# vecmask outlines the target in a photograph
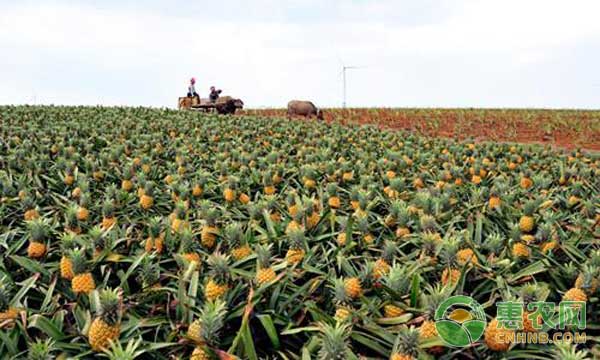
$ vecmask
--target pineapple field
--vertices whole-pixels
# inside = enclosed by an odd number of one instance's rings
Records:
[[[275,115],[224,116],[166,109],[40,106],[0,106],[0,359],[9,359],[361,359],[592,359],[600,357],[600,315],[598,308],[600,277],[600,153],[578,149],[598,147],[598,119],[582,113],[576,146],[564,150],[542,145],[431,136],[422,132],[383,129],[373,125],[291,120]],[[560,314],[534,314],[530,304],[577,302],[585,318],[585,343],[526,344],[508,340],[517,330],[499,325],[507,321],[498,304],[516,301],[526,307],[518,319],[525,334],[548,333],[551,337],[561,330],[535,325],[558,320]],[[481,337],[462,347],[450,346],[438,331],[436,311],[450,296],[466,295],[482,306],[486,325]],[[449,316],[461,325],[469,320],[468,311],[457,309]]]

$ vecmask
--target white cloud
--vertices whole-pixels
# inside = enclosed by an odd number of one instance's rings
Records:
[[[195,74],[203,91],[213,84],[223,87],[227,92],[240,97],[250,106],[283,106],[290,98],[313,98],[318,104],[341,105],[341,62],[368,67],[349,73],[348,97],[350,105],[425,106],[557,106],[593,107],[593,87],[581,83],[579,97],[560,95],[561,85],[547,81],[557,71],[572,71],[562,75],[581,82],[594,68],[566,69],[564,54],[572,49],[599,44],[600,24],[594,17],[600,10],[600,3],[592,1],[472,1],[422,1],[420,7],[409,1],[333,2],[263,1],[259,3],[233,2],[223,5],[223,9],[235,10],[238,16],[217,16],[215,9],[188,15],[184,10],[167,13],[149,6],[139,10],[117,4],[99,7],[61,3],[14,3],[0,6],[0,47],[6,52],[0,59],[3,80],[0,84],[0,103],[30,102],[34,87],[38,101],[59,103],[118,104],[172,106],[185,89],[188,77]],[[539,84],[557,88],[540,97]],[[187,2],[168,2],[185,9]]]

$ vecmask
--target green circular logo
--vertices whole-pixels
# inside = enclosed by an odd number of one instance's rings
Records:
[[[477,341],[482,335],[485,329],[486,323],[486,318],[482,307],[479,303],[469,296],[458,295],[450,297],[440,304],[437,309],[435,315],[435,325],[438,333],[442,340],[451,346],[458,347],[462,347],[467,346]]]

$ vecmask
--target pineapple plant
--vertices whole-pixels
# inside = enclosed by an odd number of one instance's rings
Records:
[[[74,233],[66,232],[61,237],[60,242],[60,246],[62,255],[59,264],[59,266],[61,277],[67,280],[72,280],[74,276],[72,265],[72,262],[69,256],[69,252],[74,249],[77,244],[77,237]]]
[[[84,192],[79,197],[79,205],[77,209],[76,217],[78,221],[84,222],[88,220],[90,214],[88,209],[89,205],[89,196],[88,194]]]
[[[49,234],[49,224],[47,220],[41,218],[37,218],[28,222],[27,224],[30,234],[30,238],[27,253],[30,258],[38,259],[42,257],[46,254],[47,250],[46,240]]]
[[[234,222],[226,226],[224,230],[224,237],[230,250],[230,254],[233,259],[237,261],[243,260],[252,254],[252,250],[246,240],[243,231],[241,223]]]
[[[113,228],[117,223],[117,219],[115,213],[114,204],[112,200],[106,199],[102,205],[102,212],[103,216],[101,224],[102,229],[107,230]]]
[[[171,225],[171,230],[174,234],[182,231],[185,229],[189,228],[189,223],[186,219],[188,210],[186,204],[182,201],[178,201],[175,206],[174,212],[170,215]]]
[[[111,341],[116,341],[120,335],[122,312],[122,300],[119,289],[113,289],[107,288],[99,292],[96,316],[92,322],[88,334],[88,338],[91,348],[95,351],[99,351],[107,347]]]
[[[140,205],[143,210],[147,210],[151,209],[154,204],[154,183],[151,181],[147,181],[144,186],[144,188],[143,195],[140,196],[139,201]]]
[[[201,261],[199,247],[197,242],[191,229],[186,228],[176,235],[179,237],[180,243],[180,247],[179,252],[182,258],[189,262],[195,262],[198,267]]]
[[[238,183],[236,178],[234,177],[230,177],[227,179],[227,183],[223,191],[223,196],[224,200],[228,203],[231,203],[235,201],[237,197],[237,191]]]
[[[230,287],[231,275],[229,264],[229,256],[218,253],[215,253],[208,258],[207,262],[209,266],[209,271],[208,280],[205,285],[204,292],[205,296],[208,301],[213,301],[224,296]]]
[[[12,324],[18,316],[19,312],[11,303],[12,297],[13,284],[8,278],[7,276],[0,276],[0,328],[7,326]]]
[[[395,242],[387,239],[384,243],[382,253],[380,258],[375,261],[374,268],[373,276],[375,279],[379,279],[384,276],[388,273],[395,257],[398,251],[398,247]]]
[[[343,278],[334,278],[330,286],[333,292],[333,302],[335,306],[335,310],[334,319],[339,322],[344,322],[350,320],[352,315],[352,298],[347,294],[346,289],[345,282]]]
[[[305,243],[306,241],[304,232],[301,228],[292,230],[288,235],[287,239],[288,245],[288,249],[286,255],[286,259],[289,265],[295,265],[299,263],[303,260],[306,253],[305,248]]]
[[[146,252],[156,251],[156,253],[161,254],[164,249],[164,245],[165,233],[163,230],[163,219],[160,217],[154,217],[149,220],[148,225],[148,236],[144,242],[144,248]]]
[[[321,334],[319,342],[320,346],[318,353],[318,358],[325,360],[342,360],[351,359],[350,354],[352,354],[348,339],[350,335],[349,325],[344,323],[337,322],[335,325],[321,324],[320,329]]]
[[[382,282],[385,287],[386,291],[384,310],[385,317],[398,317],[405,313],[403,306],[402,308],[403,297],[408,294],[410,288],[411,278],[411,273],[408,268],[399,264],[394,264],[383,278]]]
[[[196,346],[192,353],[190,359],[201,360],[214,358],[212,349],[218,347],[221,337],[221,333],[225,322],[225,318],[227,311],[225,302],[218,300],[212,302],[206,302],[201,310],[197,319],[192,322],[188,328],[187,337],[195,342]]]
[[[405,327],[401,329],[396,338],[392,349],[392,353],[389,360],[416,360],[419,356],[420,350],[419,345],[420,339],[420,335],[418,330],[414,328],[407,328]]]
[[[204,214],[204,218],[205,223],[202,228],[201,235],[201,241],[202,245],[206,248],[211,249],[216,245],[216,241],[220,231],[216,223],[219,213],[216,208],[209,207],[205,205],[206,209],[203,210]]]
[[[276,274],[275,270],[271,267],[271,244],[267,245],[260,245],[260,244],[255,247],[255,252],[257,256],[257,268],[255,278],[256,283],[260,286],[271,282],[276,279]]]
[[[536,201],[532,200],[528,200],[523,206],[523,214],[519,220],[519,226],[520,230],[524,233],[529,233],[533,231],[535,226],[535,219],[533,215],[536,209],[537,205]]]
[[[72,291],[76,294],[82,293],[87,294],[91,293],[96,287],[94,278],[88,268],[87,259],[84,250],[80,248],[77,248],[70,251],[68,257],[71,260],[73,276],[71,282]]]

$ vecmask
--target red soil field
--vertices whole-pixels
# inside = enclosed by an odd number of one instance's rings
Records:
[[[600,111],[582,110],[510,109],[435,109],[356,108],[340,109],[323,109],[326,122],[334,121],[346,124],[370,124],[385,128],[409,131],[428,136],[455,138],[461,140],[470,138],[479,141],[512,142],[546,144],[557,147],[569,149],[582,148],[590,150],[600,151]],[[287,117],[286,109],[249,109],[242,112],[249,115]]]

